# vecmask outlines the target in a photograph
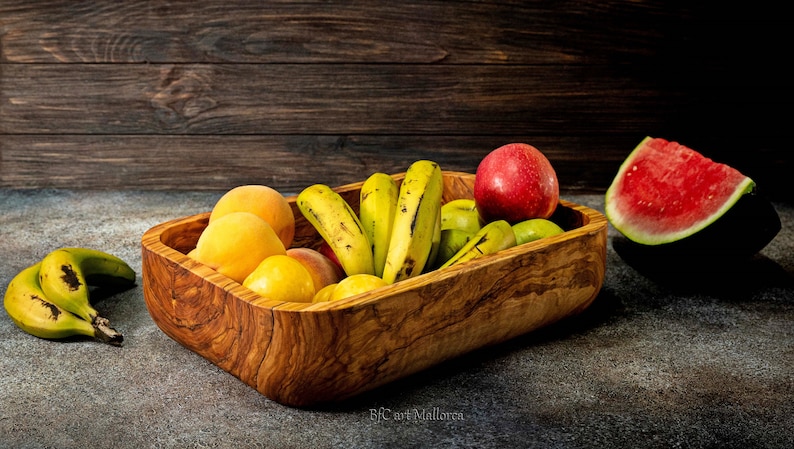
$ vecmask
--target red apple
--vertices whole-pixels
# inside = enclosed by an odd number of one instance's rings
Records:
[[[344,270],[341,263],[331,247],[326,241],[323,241],[318,249],[318,252],[325,256],[340,268],[344,274]]]
[[[483,159],[477,168],[473,193],[477,209],[484,221],[489,222],[501,219],[514,223],[533,218],[549,218],[555,210],[559,200],[559,188],[557,176],[550,162],[536,147],[523,143],[510,143],[494,150]]]

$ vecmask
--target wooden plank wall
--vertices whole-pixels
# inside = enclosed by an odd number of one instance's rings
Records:
[[[527,141],[544,151],[555,166],[565,191],[604,191],[621,162],[645,134],[677,140],[746,172],[778,197],[791,197],[784,179],[793,168],[783,138],[790,121],[791,86],[780,61],[789,51],[786,15],[737,4],[735,10],[667,1],[352,1],[348,2],[216,0],[182,1],[51,1],[1,0],[0,11],[0,188],[147,189],[223,190],[243,183],[264,183],[290,193],[317,181],[335,185],[356,181],[375,171],[400,172],[416,158],[434,158],[447,170],[474,171],[479,160],[493,148],[512,141]]]

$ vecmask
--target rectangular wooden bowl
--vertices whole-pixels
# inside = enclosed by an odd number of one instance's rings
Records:
[[[249,301],[259,296],[236,282],[187,257],[208,221],[209,212],[165,222],[150,229],[142,236],[142,271],[144,298],[152,319],[165,334],[280,404],[301,407],[342,400],[481,347],[497,344],[577,313],[589,306],[602,287],[605,271],[607,224],[605,217],[593,209],[561,200],[553,219],[567,232],[511,248],[461,265],[431,272],[338,302],[309,304],[272,301],[255,307]],[[444,201],[472,197],[474,174],[444,171]],[[296,219],[296,246],[318,247],[322,239],[295,207],[295,197],[289,197]],[[335,188],[357,210],[362,182]],[[404,174],[394,175],[399,182]]]

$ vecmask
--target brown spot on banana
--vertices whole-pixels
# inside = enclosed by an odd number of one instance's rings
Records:
[[[404,274],[403,279],[411,276],[416,265],[416,260],[410,257],[409,257],[404,260],[397,277],[399,279],[401,278],[400,274]]]
[[[417,225],[419,212],[420,212],[420,207],[416,207],[414,211],[414,214],[411,221],[410,230],[410,237],[413,237]],[[418,203],[420,206],[423,200],[424,194],[425,193],[421,193],[423,194],[419,197]]]
[[[57,306],[44,299],[37,295],[31,295],[30,298],[31,300],[40,302],[41,306],[48,308],[50,311],[50,319],[53,321],[57,321],[61,312]]]
[[[340,222],[340,227],[343,232],[349,235],[354,235],[353,231],[352,231],[348,228],[344,222]]]
[[[60,277],[68,287],[70,291],[75,291],[79,290],[82,285],[78,277],[76,272],[71,265],[65,264],[61,266],[61,270],[64,274]]]

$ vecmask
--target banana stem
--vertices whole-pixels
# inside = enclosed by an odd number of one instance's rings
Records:
[[[99,316],[93,318],[92,324],[95,330],[95,337],[106,343],[116,346],[121,346],[123,339],[123,335],[112,328],[110,326],[109,320]]]

